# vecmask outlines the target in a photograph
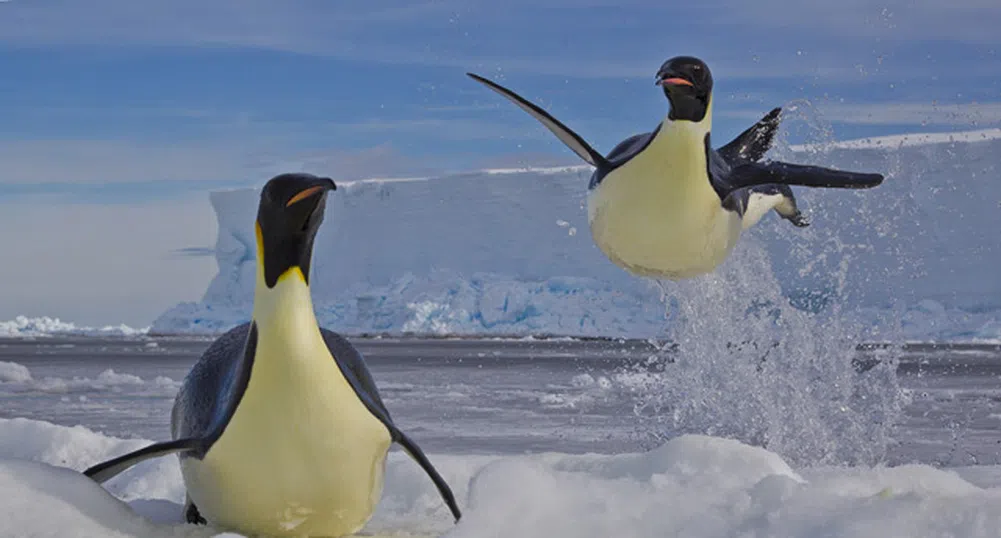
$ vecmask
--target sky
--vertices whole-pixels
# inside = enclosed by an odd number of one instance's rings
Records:
[[[817,2],[794,0],[667,2],[620,0],[393,1],[317,0],[0,0],[0,320],[19,314],[58,316],[85,324],[126,323],[143,326],[176,301],[199,299],[217,268],[210,252],[217,229],[207,193],[218,189],[258,186],[278,172],[303,170],[342,179],[427,175],[498,166],[576,164],[576,158],[529,116],[463,75],[469,70],[497,80],[544,107],[605,153],[626,136],[654,128],[666,112],[666,102],[652,78],[664,59],[685,53],[707,60],[715,79],[714,142],[723,144],[774,106],[787,107],[785,139],[794,142],[913,132],[954,131],[1001,126],[1001,3],[996,0],[910,0]]]

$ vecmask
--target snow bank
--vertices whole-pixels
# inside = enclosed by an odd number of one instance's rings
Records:
[[[43,317],[31,318],[24,316],[17,316],[14,320],[0,321],[0,337],[31,337],[55,335],[111,336],[135,336],[142,335],[148,332],[149,328],[135,328],[124,325],[96,327],[79,326],[71,322],[65,322],[57,318]]]
[[[59,394],[111,390],[119,390],[123,387],[141,387],[149,394],[159,394],[174,395],[182,383],[165,376],[158,376],[148,381],[134,375],[116,372],[112,369],[105,369],[95,378],[75,376],[71,378],[53,377],[49,376],[36,380],[27,367],[18,363],[0,362],[0,385],[4,390],[16,393],[21,392],[37,392]]]
[[[776,454],[723,438],[689,435],[674,438],[650,452],[612,455],[571,455],[552,453],[509,457],[440,455],[430,456],[456,491],[465,518],[454,526],[431,484],[416,465],[398,452],[391,453],[387,467],[385,495],[365,533],[374,536],[444,536],[452,538],[573,536],[582,538],[615,536],[646,537],[678,536],[705,537],[754,536],[908,537],[939,536],[972,537],[997,536],[1001,515],[996,509],[1001,493],[997,483],[986,483],[983,477],[1000,476],[996,467],[968,468],[964,473],[980,477],[981,486],[972,485],[955,472],[922,466],[793,469]],[[0,422],[0,534],[23,536],[140,536],[144,537],[223,536],[224,530],[182,524],[183,485],[175,458],[145,462],[109,483],[106,490],[75,472],[98,460],[144,445],[145,441],[112,439],[79,427],[69,428],[16,418]]]
[[[665,325],[660,293],[647,281],[633,277],[608,262],[591,242],[583,203],[589,170],[579,167],[543,169],[495,170],[433,178],[344,182],[328,202],[327,220],[317,236],[313,293],[322,324],[347,333],[557,334],[576,336],[648,337],[661,335]],[[1001,243],[997,240],[1001,183],[997,166],[1001,152],[1001,130],[904,136],[775,149],[776,158],[887,173],[887,181],[877,189],[862,192],[798,189],[798,195],[814,224],[810,229],[796,229],[770,215],[744,238],[744,245],[769,253],[772,274],[760,276],[777,279],[786,298],[798,307],[819,312],[838,304],[842,314],[865,308],[859,319],[872,326],[907,318],[895,330],[908,339],[1001,339],[1001,279],[996,277],[1001,258]],[[248,319],[253,292],[255,247],[253,229],[258,193],[250,189],[211,193],[219,223],[216,256],[220,269],[200,302],[179,304],[156,319],[152,331],[166,333],[216,333]]]
[[[0,459],[0,490],[5,492],[5,499],[0,505],[0,532],[7,536],[75,536],[86,537],[179,536],[164,525],[157,525],[139,515],[91,480],[72,470],[24,461]]]
[[[26,383],[31,381],[32,377],[28,368],[18,363],[0,361],[0,383]]]
[[[951,473],[920,466],[891,469],[841,469],[796,473],[774,454],[724,439],[685,435],[645,454],[609,456],[560,456],[500,460],[484,468],[473,479],[469,501],[469,516],[450,536],[567,536],[586,537],[625,536],[682,536],[705,537],[755,536],[887,536],[994,536],[1001,518],[990,510],[1001,491],[979,489]]]

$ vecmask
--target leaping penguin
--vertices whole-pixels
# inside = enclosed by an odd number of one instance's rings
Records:
[[[634,135],[618,144],[606,157],[598,153],[583,138],[539,107],[501,85],[472,73],[466,74],[515,103],[540,122],[594,169],[588,188],[588,218],[593,240],[610,261],[636,275],[673,280],[689,278],[710,272],[726,259],[742,233],[771,209],[798,227],[809,225],[797,207],[790,185],[857,189],[874,187],[882,183],[883,175],[850,172],[774,161],[759,162],[771,146],[782,109],[776,108],[729,143],[717,150],[710,143],[713,79],[708,66],[697,57],[681,56],[667,60],[656,74],[656,84],[662,87],[669,104],[668,116],[651,132]]]
[[[398,443],[426,471],[458,522],[461,515],[452,491],[417,444],[394,424],[361,355],[346,339],[318,325],[311,300],[309,278],[314,239],[323,218],[327,192],[337,188],[331,179],[304,174],[285,174],[272,178],[262,190],[256,225],[258,262],[252,321],[232,329],[214,341],[187,375],[173,405],[171,417],[172,441],[155,444],[86,469],[85,474],[100,484],[145,459],[177,453],[186,489],[186,521],[211,524],[253,535],[342,536],[356,532],[368,522],[381,496],[386,456],[392,442]]]

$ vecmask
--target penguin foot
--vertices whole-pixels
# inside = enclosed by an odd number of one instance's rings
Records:
[[[203,518],[197,508],[193,503],[189,503],[185,512],[185,518],[187,523],[199,525],[206,525],[207,523],[206,519]]]

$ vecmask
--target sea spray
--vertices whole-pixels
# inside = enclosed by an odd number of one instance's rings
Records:
[[[878,462],[883,459],[900,409],[900,392],[895,374],[896,353],[885,353],[878,364],[863,372],[856,364],[857,329],[843,316],[830,311],[815,313],[795,308],[782,293],[762,247],[746,240],[717,272],[692,280],[662,284],[669,295],[668,338],[672,344],[646,364],[623,367],[618,379],[628,379],[628,388],[634,399],[634,411],[653,444],[684,433],[699,433],[732,438],[770,449],[797,463],[837,464]]]

